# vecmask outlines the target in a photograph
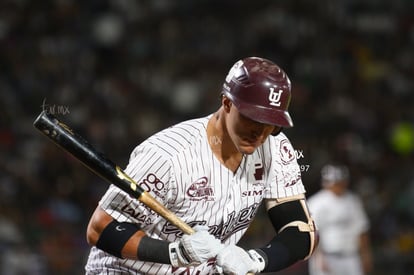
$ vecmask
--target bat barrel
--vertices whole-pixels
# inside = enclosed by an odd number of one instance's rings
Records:
[[[36,128],[62,148],[71,154],[92,171],[111,183],[116,183],[116,185],[124,191],[136,198],[140,197],[144,191],[129,176],[125,174],[123,170],[91,146],[86,140],[76,133],[68,126],[60,121],[54,116],[43,111],[36,119],[33,124],[35,128]]]
[[[143,189],[118,166],[108,159],[94,148],[84,139],[65,124],[61,122],[55,117],[43,111],[33,123],[36,128],[62,148],[71,154],[93,172],[109,182],[115,185],[130,195],[143,203],[187,234],[191,234],[195,232],[190,226],[180,219],[174,214]]]

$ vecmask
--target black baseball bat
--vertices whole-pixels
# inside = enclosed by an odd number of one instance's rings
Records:
[[[115,185],[127,193],[141,202],[173,224],[186,234],[190,234],[194,233],[194,229],[187,224],[165,207],[151,195],[147,191],[143,190],[140,186],[117,165],[115,164],[102,153],[98,151],[82,137],[64,123],[58,120],[55,116],[43,110],[32,125],[55,143],[68,152],[92,171],[110,183]]]

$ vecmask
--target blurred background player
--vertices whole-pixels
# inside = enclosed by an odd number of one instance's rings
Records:
[[[321,179],[322,189],[308,198],[310,213],[313,217],[319,234],[319,245],[314,254],[309,260],[309,275],[357,275],[368,274],[372,267],[372,260],[369,237],[369,222],[365,210],[359,197],[350,190],[349,185],[350,179],[349,170],[346,166],[327,164],[321,169]]]

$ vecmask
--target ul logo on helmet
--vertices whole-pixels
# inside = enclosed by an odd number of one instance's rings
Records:
[[[273,106],[279,107],[281,105],[281,101],[280,101],[283,90],[281,89],[280,89],[276,92],[274,88],[272,87],[268,88],[270,89],[269,97],[268,98],[270,102],[269,104]]]

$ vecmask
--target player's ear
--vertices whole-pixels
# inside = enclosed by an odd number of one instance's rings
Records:
[[[224,95],[222,97],[222,105],[225,111],[228,112],[229,112],[231,107],[232,103],[230,99]]]

